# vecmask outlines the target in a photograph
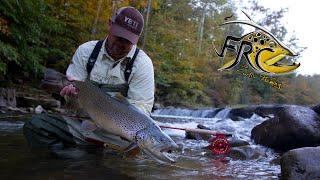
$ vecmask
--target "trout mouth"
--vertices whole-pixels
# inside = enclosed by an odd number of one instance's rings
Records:
[[[150,149],[145,149],[143,150],[146,154],[150,156],[157,161],[161,163],[167,162],[168,163],[175,163],[175,160],[171,157],[172,155],[172,151],[178,148],[178,146],[176,145],[168,147],[157,147]]]
[[[276,66],[280,67],[289,66],[299,66],[300,63],[293,62],[291,63],[284,63],[280,61],[287,59],[285,60],[289,60],[291,56],[289,56],[285,54],[280,54],[274,57],[269,59],[270,60],[265,61],[265,64],[269,66]],[[295,56],[297,55],[292,55]]]
[[[293,62],[291,58],[297,55],[285,53],[287,54],[282,53],[284,54],[280,54],[268,59],[264,59],[260,60],[257,58],[256,59],[256,63],[257,65],[260,69],[261,70],[268,73],[277,74],[281,74],[288,73],[296,69],[300,66],[300,63]]]
[[[176,161],[171,157],[170,156],[173,149],[164,150],[156,151],[152,151],[145,149],[144,152],[151,157],[160,163],[175,163]]]

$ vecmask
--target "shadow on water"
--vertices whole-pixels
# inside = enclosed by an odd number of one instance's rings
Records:
[[[93,148],[73,147],[65,149],[56,149],[50,151],[46,149],[30,149],[22,132],[22,123],[0,121],[0,179],[277,179],[279,172],[279,166],[270,164],[270,159],[274,158],[273,154],[250,160],[235,160],[229,157],[215,157],[209,152],[202,148],[208,144],[204,141],[188,140],[181,136],[174,136],[173,139],[179,144],[183,145],[181,152],[177,152],[173,154],[177,161],[175,164],[160,164],[142,154],[134,158],[127,158],[100,148]]]
[[[20,129],[16,131],[0,131],[0,179],[106,179],[106,177],[112,179],[133,179],[133,178],[120,172],[112,167],[112,163],[108,164],[105,164],[104,157],[102,149],[93,148],[89,149],[79,148],[70,148],[62,150],[54,150],[50,151],[45,149],[30,149]]]

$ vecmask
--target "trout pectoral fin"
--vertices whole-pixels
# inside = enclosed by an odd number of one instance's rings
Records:
[[[138,143],[131,143],[128,147],[123,150],[122,149],[122,154],[127,157],[133,157],[137,155],[139,152],[140,154],[140,149],[138,145],[136,144]]]
[[[128,147],[123,150],[125,153],[137,148],[139,148],[137,144],[138,143],[131,143]]]
[[[265,64],[269,65],[273,65],[277,62],[284,58],[286,55],[282,54],[279,55],[274,57],[266,61],[265,60]]]
[[[83,131],[88,132],[92,132],[96,130],[97,129],[98,129],[97,125],[93,122],[88,120],[83,120],[85,121],[82,121],[80,129]]]
[[[222,67],[217,70],[222,70],[229,69],[235,66],[236,64],[236,59],[235,59],[233,60],[232,60],[223,65]]]

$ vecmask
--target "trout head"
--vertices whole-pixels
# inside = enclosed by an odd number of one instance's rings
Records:
[[[251,42],[252,46],[252,50],[248,56],[250,63],[253,67],[255,69],[266,73],[277,74],[287,73],[292,71],[298,68],[301,64],[293,63],[290,60],[286,63],[279,63],[286,57],[293,56],[297,55],[291,50],[275,38],[264,32],[260,30],[260,31],[251,32],[243,37],[243,41]]]
[[[159,162],[167,162],[174,163],[175,161],[167,155],[169,154],[167,153],[178,148],[178,145],[166,134],[160,129],[160,127],[155,124],[153,124],[148,127],[137,132],[136,137],[136,141],[138,145],[145,153],[153,158]]]

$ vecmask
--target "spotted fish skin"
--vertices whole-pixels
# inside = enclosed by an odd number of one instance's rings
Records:
[[[177,144],[167,135],[163,133],[159,126],[153,121],[153,119],[143,113],[131,104],[119,101],[107,95],[97,87],[88,82],[74,81],[73,83],[78,90],[78,101],[80,105],[89,115],[95,123],[109,133],[119,136],[135,143],[147,154],[158,160],[166,162],[175,162],[162,152],[172,150],[178,148]]]
[[[279,74],[283,73],[287,73],[296,69],[301,65],[296,63],[290,64],[276,64],[280,61],[286,56],[295,56],[296,54],[292,51],[284,46],[275,39],[266,33],[262,31],[258,31],[254,32],[251,32],[241,38],[245,41],[252,43],[252,51],[249,55],[249,62],[252,67],[256,70],[267,73]]]

